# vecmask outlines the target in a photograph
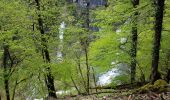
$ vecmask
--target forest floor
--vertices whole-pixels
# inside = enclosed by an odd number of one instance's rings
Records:
[[[158,93],[160,94],[152,92],[151,93],[139,94],[126,95],[118,96],[113,95],[109,94],[111,95],[107,95],[100,97],[95,95],[82,97],[81,95],[79,98],[79,96],[75,98],[68,98],[65,100],[170,100],[170,93]]]
[[[157,80],[154,84],[148,83],[142,86],[137,85],[137,87],[136,88],[134,84],[133,88],[130,84],[117,86],[115,89],[111,88],[110,89],[105,87],[106,88],[94,88],[90,89],[90,95],[80,95],[68,96],[64,96],[64,98],[59,100],[170,100],[170,85],[163,80]],[[160,91],[164,91],[165,92],[160,92]]]
[[[61,100],[170,100],[170,92],[161,92],[163,93],[150,92],[142,94],[129,94],[126,92],[120,92],[122,93],[118,92],[120,93],[104,93],[94,94],[86,96],[78,95],[74,97],[66,96],[66,97],[62,99],[58,99]]]

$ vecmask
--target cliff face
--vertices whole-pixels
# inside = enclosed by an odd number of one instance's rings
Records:
[[[90,4],[90,7],[102,6],[107,4],[107,0],[89,0]],[[83,7],[84,6],[86,6],[88,0],[73,0],[73,2],[75,2],[79,4],[79,5]]]
[[[106,0],[90,0],[90,6],[101,6],[106,5]]]

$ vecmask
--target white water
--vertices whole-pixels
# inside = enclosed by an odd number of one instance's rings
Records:
[[[110,84],[112,81],[112,79],[119,75],[118,70],[119,69],[113,68],[112,69],[105,73],[100,76],[97,82],[97,85],[102,86]]]
[[[43,100],[43,98],[39,98],[41,99],[33,99],[36,100]]]
[[[56,96],[57,95],[69,94],[72,93],[73,91],[77,91],[75,90],[77,89],[73,88],[69,90],[60,90],[56,92]]]
[[[121,31],[121,29],[117,29],[116,32],[118,35]]]
[[[63,44],[64,34],[64,30],[66,26],[65,22],[63,22],[60,24],[59,33],[59,37],[60,41],[57,51],[57,58],[59,61],[62,60],[63,54],[62,55]]]
[[[130,71],[127,64],[123,63],[116,64],[119,62],[115,61],[115,62],[110,63],[115,67],[113,68],[112,69],[108,71],[103,74],[100,75],[98,79],[97,84],[99,86],[103,86],[111,84],[113,79],[118,76],[123,74],[127,74],[128,76],[129,71]]]
[[[70,90],[65,90],[67,91],[61,90],[60,90],[56,92],[56,96],[57,95],[69,94],[70,92]]]

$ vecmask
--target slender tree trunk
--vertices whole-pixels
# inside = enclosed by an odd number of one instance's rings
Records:
[[[89,38],[90,37],[88,37],[90,33],[89,34],[90,26],[89,28],[90,23],[89,14],[90,13],[89,9],[90,5],[90,1],[88,0],[86,0],[87,5],[86,7],[86,11],[85,15],[86,13],[85,17],[86,15],[85,26],[84,26],[87,30],[87,34],[85,35],[87,35],[85,40],[84,43],[85,41],[84,45],[85,43],[84,48],[86,61],[87,73],[87,94],[90,94],[89,87],[90,89],[90,69],[88,56],[88,52],[89,40],[88,42]]]
[[[80,62],[80,59],[78,63],[79,63],[78,65],[78,69],[81,77],[84,85],[85,85],[85,81],[81,67]]]
[[[169,84],[170,78],[170,69],[166,69],[168,70],[166,75],[165,79]]]
[[[85,2],[84,2],[86,6],[87,7],[83,8],[85,10],[81,12],[81,16],[83,21],[82,28],[86,29],[86,31],[84,33],[85,36],[81,37],[80,40],[81,44],[85,54],[85,63],[87,72],[86,73],[87,77],[87,81],[86,86],[87,84],[86,88],[87,94],[90,94],[89,87],[90,89],[90,76],[89,78],[90,72],[89,62],[88,59],[89,61],[88,57],[88,53],[89,39],[89,31],[90,29],[89,24],[90,26],[89,14],[90,10],[89,12],[90,3],[89,0],[85,0]]]
[[[17,87],[17,81],[16,79],[15,83],[12,95],[11,100],[14,100],[15,96],[15,92]]]
[[[96,81],[96,80],[94,68],[92,67],[93,75],[94,85],[95,85],[96,88],[97,86]],[[96,94],[98,92],[97,89],[97,87],[96,89]]]
[[[87,47],[85,47],[85,55],[86,61],[87,73],[87,94],[91,93],[90,92],[89,90],[90,86],[90,69],[88,59],[88,54]]]
[[[155,15],[155,24],[154,31],[155,29],[154,39],[153,50],[152,54],[153,52],[152,57],[152,68],[151,77],[151,81],[153,84],[156,80],[161,78],[160,75],[159,71],[158,73],[159,56],[160,44],[161,36],[162,28],[163,20],[164,4],[165,0],[154,0],[154,6],[156,10]]]
[[[135,80],[136,74],[136,62],[137,64],[136,60],[137,48],[137,37],[138,39],[137,32],[138,34],[137,27],[137,23],[138,15],[138,11],[135,11],[133,16],[132,17],[132,35],[131,39],[132,37],[131,50],[131,82],[132,84]],[[136,8],[137,8],[137,7],[139,4],[139,0],[132,0],[133,7]]]
[[[10,100],[10,96],[9,87],[9,80],[7,79],[5,79],[4,83],[5,85],[6,98],[8,100]],[[6,76],[4,78],[8,78]]]
[[[8,57],[9,55],[8,54],[9,46],[5,44],[4,45],[3,49],[4,48],[3,60],[4,74],[4,82],[6,95],[6,99],[9,100],[10,100],[10,96],[9,87],[9,81],[8,68],[7,69],[8,63]]]
[[[72,76],[71,75],[71,79],[74,85],[74,86],[76,89],[79,95],[81,94],[81,93],[74,80]]]
[[[139,69],[141,74],[140,79],[141,82],[144,83],[145,83],[145,75],[143,71],[141,66],[138,64]]]
[[[82,81],[80,82],[82,83],[85,90],[87,89],[86,86],[86,82],[84,78],[83,73],[81,68],[81,64],[80,57],[78,56],[76,56],[78,61],[77,60],[78,70],[77,68],[78,72],[78,75],[79,73]],[[86,90],[86,92],[87,92],[87,91]]]
[[[43,46],[42,50],[42,54],[43,58],[45,61],[45,63],[50,63],[50,58],[48,49],[47,45],[47,41],[45,37],[44,36],[45,34],[43,26],[43,20],[40,14],[38,14],[38,20],[39,30],[42,36],[41,38],[42,46]],[[55,91],[54,82],[54,78],[51,74],[51,69],[49,65],[47,68],[46,83],[48,89],[48,93],[49,97],[57,98]],[[39,0],[35,0],[36,4],[36,7],[39,12],[40,10],[40,5]]]

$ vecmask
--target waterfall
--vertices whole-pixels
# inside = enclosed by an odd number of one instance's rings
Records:
[[[118,72],[117,74],[117,69],[113,68],[112,69],[103,74],[98,78],[97,85],[102,86],[110,84],[112,81],[112,79],[118,75],[120,74]]]
[[[118,65],[116,60],[115,62],[114,62],[111,63],[113,67],[114,65],[114,67],[109,70],[106,72],[102,74],[100,74],[100,76],[98,78],[97,85],[100,86],[105,86],[111,84],[115,78],[121,75],[129,75],[130,71],[128,65],[125,63],[119,63]],[[117,83],[115,84],[120,84],[120,83],[116,81]]]
[[[60,24],[59,31],[59,41],[60,39],[57,51],[57,60],[62,61],[63,53],[62,55],[63,46],[64,32],[65,26],[66,26],[65,22],[63,22]]]

